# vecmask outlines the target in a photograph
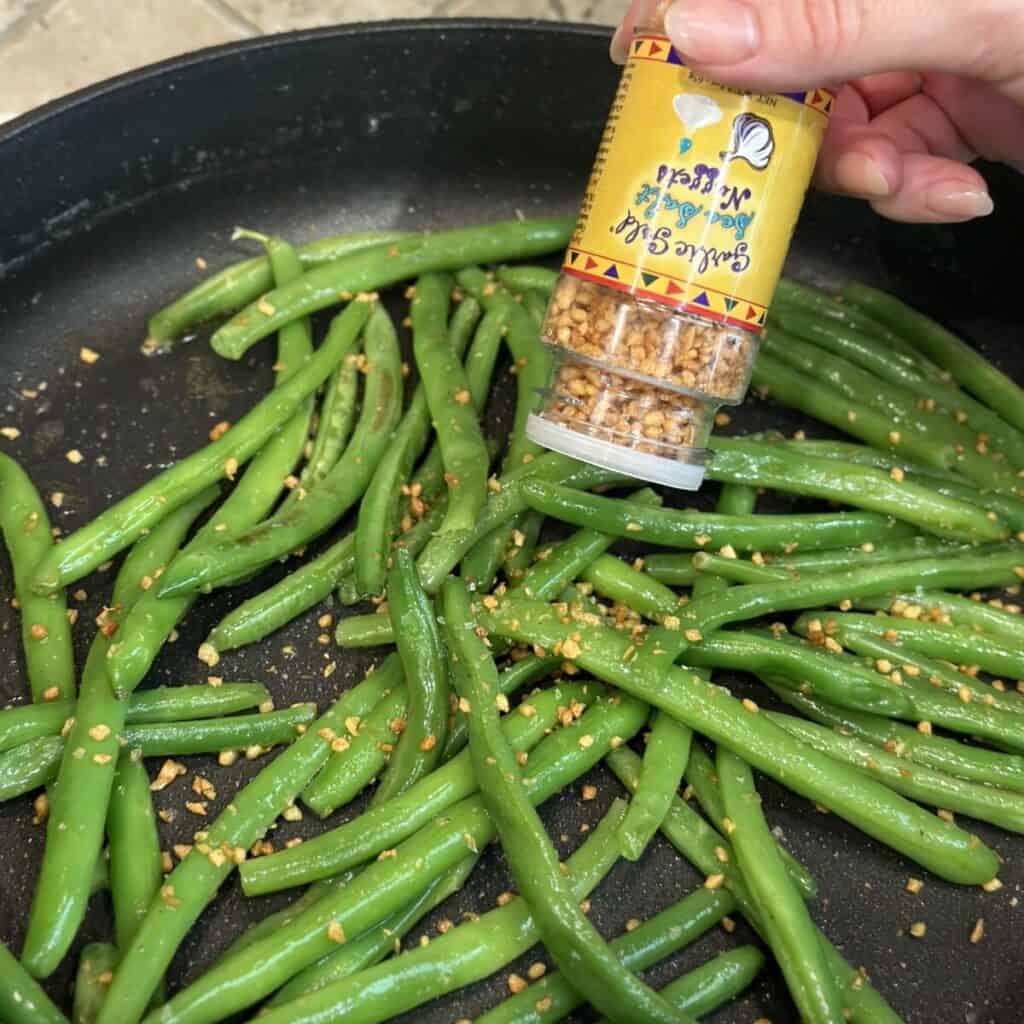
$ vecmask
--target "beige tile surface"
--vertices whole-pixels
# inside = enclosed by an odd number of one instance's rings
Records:
[[[500,0],[494,3],[482,4],[477,0],[449,0],[443,6],[444,16],[457,16],[532,17],[598,24],[611,25],[620,21],[628,5],[627,0],[531,0]]]
[[[623,14],[628,0],[172,0],[0,0],[0,122],[66,93],[127,70],[194,49],[260,34],[340,23],[406,17],[460,17],[477,16],[534,18],[614,24]]]
[[[202,0],[135,0],[125,3],[102,0],[58,0],[55,4],[43,6],[38,13],[29,10],[26,21],[9,28],[7,37],[0,40],[0,115],[19,113],[68,92],[123,71],[193,49],[241,38],[248,34],[237,15],[227,14]]]
[[[454,17],[477,16],[530,18],[588,21],[609,24],[619,19],[626,6],[626,0],[229,0],[232,6],[266,32],[276,32],[346,22],[406,17]]]
[[[12,24],[26,12],[29,5],[28,0],[0,0],[0,34],[10,28]]]

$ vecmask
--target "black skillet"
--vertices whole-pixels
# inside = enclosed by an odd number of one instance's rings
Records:
[[[54,103],[0,129],[0,425],[18,425],[23,435],[3,448],[25,461],[41,489],[67,494],[54,522],[66,530],[83,523],[167,462],[201,444],[213,422],[241,414],[269,384],[271,355],[265,346],[239,365],[219,361],[201,338],[154,362],[138,353],[148,314],[197,280],[196,257],[216,268],[239,257],[227,239],[239,222],[301,240],[344,230],[435,227],[575,209],[616,81],[603,29],[518,22],[454,21],[398,23],[295,34],[216,49],[139,71]],[[976,830],[1006,858],[1005,890],[993,896],[928,879],[919,897],[902,891],[912,865],[837,821],[765,783],[769,816],[822,883],[818,919],[854,964],[863,965],[906,1020],[919,1024],[1015,1024],[1024,1018],[1017,901],[1024,841],[982,826]],[[912,228],[882,224],[862,205],[815,195],[807,206],[790,262],[790,271],[825,284],[856,276],[893,289],[972,337],[1003,368],[1014,372],[1021,301],[1016,251],[1024,194],[1011,172],[989,167],[998,213],[988,221],[963,228]],[[224,658],[224,677],[265,679],[282,705],[301,698],[324,701],[361,674],[375,654],[338,657],[339,671],[327,681],[313,614],[259,647]],[[660,841],[636,867],[618,866],[595,900],[595,920],[608,933],[618,933],[629,918],[649,915],[700,882]],[[18,949],[44,841],[27,799],[0,805],[0,937]],[[281,905],[280,897],[248,901],[230,883],[194,929],[171,968],[172,987],[191,981],[243,927]],[[205,677],[193,653],[208,629],[240,596],[232,590],[202,602],[152,672],[152,682],[193,682]],[[563,850],[576,845],[582,822],[594,822],[617,790],[609,775],[596,771],[600,799],[583,805],[570,793],[551,801],[544,813]],[[778,976],[769,970],[748,995],[713,1018],[723,1024],[795,1020]],[[407,1017],[428,1024],[473,1016],[504,993],[505,973]],[[0,613],[0,701],[24,698],[15,618],[5,602]],[[508,883],[499,856],[492,852],[447,913],[489,906]],[[109,901],[96,896],[74,950],[47,988],[67,1006],[73,963],[83,942],[111,935]],[[660,983],[735,942],[718,930],[651,974]],[[781,410],[751,402],[733,419],[737,430],[800,424]],[[196,759],[196,767],[215,780],[221,805],[256,765],[219,768],[213,759]],[[77,632],[80,651],[112,580],[102,575],[84,582],[89,594]],[[165,846],[187,840],[198,824],[183,813],[165,833]],[[275,836],[312,835],[323,827],[309,821],[282,827]],[[497,433],[507,424],[507,403],[497,401],[489,416]],[[985,917],[986,939],[970,946],[967,936],[979,916]],[[927,937],[913,941],[905,931],[917,919],[928,923]],[[76,358],[83,343],[102,353],[91,367]],[[0,564],[0,594],[11,595],[10,568]],[[88,457],[77,467],[63,457],[75,446]],[[181,805],[168,789],[156,803]]]

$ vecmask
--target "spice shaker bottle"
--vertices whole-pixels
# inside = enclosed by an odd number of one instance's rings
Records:
[[[530,417],[526,431],[534,442],[586,461],[680,489],[697,490],[703,481],[708,441],[718,408],[743,401],[766,317],[835,100],[825,89],[782,95],[752,94],[720,86],[684,65],[666,37],[660,12],[635,34],[569,248],[543,324],[543,337],[554,353],[552,377],[539,411]]]

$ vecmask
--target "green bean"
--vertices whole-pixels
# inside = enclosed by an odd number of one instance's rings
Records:
[[[394,645],[395,641],[395,633],[390,619],[385,615],[374,613],[350,616],[339,621],[335,630],[335,640],[340,647],[347,649]]]
[[[972,628],[911,619],[900,616],[874,615],[847,613],[835,617],[845,629],[869,632],[874,635],[882,635],[903,647],[928,657],[955,664],[975,666],[990,674],[1018,679],[1024,678],[1024,653],[1000,638],[989,636]]]
[[[639,860],[653,836],[658,830],[678,789],[679,782],[689,761],[693,733],[677,723],[669,716],[659,711],[654,713],[644,755],[644,766],[641,784],[618,833],[619,850],[630,862]]]
[[[373,805],[378,807],[407,790],[439,764],[446,736],[450,686],[446,653],[430,601],[420,586],[412,554],[399,548],[388,578],[388,610],[407,684],[408,700],[404,727],[373,800]]]
[[[638,613],[658,622],[669,621],[680,612],[681,602],[679,597],[668,588],[642,571],[632,567],[614,555],[602,555],[596,559],[580,573],[580,578],[593,586],[594,590],[605,598],[623,603]]]
[[[543,518],[533,513],[519,513],[504,524],[476,541],[461,560],[460,575],[480,593],[485,593],[493,587],[499,570],[517,549],[514,542],[518,531],[523,536],[524,548],[530,550],[531,557],[536,548],[530,549],[527,543],[529,539],[519,527],[528,525],[532,516],[537,524],[543,523]]]
[[[223,315],[229,314],[260,298],[261,294],[274,287],[274,279],[269,259],[263,255],[232,265],[208,278],[180,298],[156,313],[149,321],[149,337],[159,343],[167,343],[184,333],[189,328]],[[305,270],[333,262],[366,249],[384,247],[411,237],[407,232],[381,231],[328,237],[297,248],[298,255]]]
[[[264,834],[330,755],[330,741],[321,733],[343,731],[345,718],[366,715],[394,682],[397,666],[385,664],[345,694],[297,740],[244,787],[206,830],[207,854],[196,847],[168,875],[131,945],[124,951],[98,1024],[123,1024],[139,1020],[180,943],[235,866],[234,851],[247,849]]]
[[[562,666],[563,659],[549,655],[542,657],[535,655],[530,655],[513,662],[500,673],[499,680],[500,692],[508,697],[525,687],[546,679]],[[443,760],[448,761],[464,748],[468,742],[468,723],[464,713],[456,713],[450,723]]]
[[[75,696],[75,675],[70,626],[64,592],[56,586],[50,593],[36,594],[31,584],[33,572],[40,561],[54,549],[54,543],[46,508],[28,476],[17,462],[0,452],[0,494],[2,501],[0,512],[0,527],[13,569],[15,594],[20,612],[22,640],[29,685],[34,702],[57,699],[68,700]]]
[[[724,747],[718,747],[717,766],[724,809],[731,821],[730,836],[737,859],[753,900],[760,910],[760,921],[802,1019],[808,1023],[841,1024],[845,1020],[839,990],[829,969],[812,920],[801,895],[791,881],[763,813],[751,770],[743,760]]]
[[[638,859],[660,826],[677,792],[692,752],[692,731],[659,710],[652,725],[644,755],[640,783],[635,793],[619,839],[627,859]],[[662,627],[647,636],[656,652],[664,645],[667,650],[657,655],[670,664],[679,645],[679,638],[670,634],[678,628],[678,601],[673,593],[636,568],[626,566],[620,560],[604,557],[587,569],[587,579],[601,595],[620,601],[633,610],[672,626],[672,630]],[[750,515],[756,507],[756,490],[737,484],[724,484],[715,508],[721,514]],[[695,582],[693,592],[695,598],[710,593],[718,581],[705,576]]]
[[[543,325],[550,294],[537,291],[531,289],[521,294],[522,305],[526,310],[531,320],[538,329]]]
[[[444,470],[439,446],[435,442],[413,473],[412,480],[413,484],[419,483],[423,492],[438,493],[447,488],[443,479]]]
[[[90,881],[90,895],[94,895],[98,892],[109,889],[109,860],[108,851],[104,851],[98,859]]]
[[[455,339],[461,326],[469,333],[476,328],[471,345],[465,357],[464,366],[473,405],[478,414],[482,412],[490,395],[494,371],[505,331],[504,317],[492,312],[481,317],[482,307],[476,299],[466,296],[462,300],[452,318],[450,328]],[[466,346],[456,343],[455,350],[461,352]],[[468,318],[472,312],[472,325]]]
[[[218,622],[206,639],[206,644],[219,653],[255,643],[282,627],[330,595],[341,579],[354,569],[354,534],[348,534],[316,558],[297,569],[273,586],[244,602]]]
[[[78,579],[116,555],[172,511],[234,468],[248,461],[297,412],[307,397],[323,382],[353,343],[369,312],[365,303],[353,303],[344,315],[347,329],[334,332],[333,340],[321,346],[311,358],[287,383],[275,388],[221,437],[164,471],[130,495],[115,504],[90,523],[63,540],[36,568],[31,586],[43,595]]]
[[[976,448],[978,441],[978,431],[953,416],[934,415],[934,400],[923,408],[918,393],[899,384],[893,384],[863,369],[850,360],[773,327],[765,336],[763,351],[832,388],[839,396],[862,404],[890,418],[896,430],[892,442],[897,449],[902,442],[903,433],[908,431],[956,446]],[[929,391],[936,383],[922,379],[922,385]]]
[[[686,779],[705,814],[720,833],[731,836],[730,818],[723,799],[719,773],[713,761],[700,744],[693,744],[686,772]],[[791,884],[805,900],[816,899],[819,891],[816,880],[798,860],[777,840],[773,840]]]
[[[539,390],[547,385],[551,367],[551,356],[541,342],[537,328],[527,312],[503,289],[488,287],[486,277],[478,269],[464,269],[457,274],[459,285],[475,296],[487,310],[499,310],[503,312],[507,325],[506,342],[515,363],[517,398],[515,416],[503,469],[506,472],[527,463],[541,452],[541,448],[526,437],[526,421],[539,403]]]
[[[677,792],[693,751],[691,730],[659,710],[655,713],[645,749],[640,781],[619,837],[624,856],[636,861],[661,825]],[[607,561],[605,569],[595,563],[588,570],[587,579],[600,594],[623,602],[632,609],[678,628],[678,601],[672,593],[637,569],[627,567],[617,559]],[[724,484],[716,505],[716,512],[733,515],[749,515],[755,511],[757,496],[756,490],[741,484]],[[693,598],[703,596],[713,590],[709,577],[703,577],[694,584]],[[660,637],[652,636],[652,644],[660,644]]]
[[[67,1019],[4,944],[0,942],[0,1018],[8,1024],[68,1024]]]
[[[451,578],[444,583],[442,598],[446,640],[453,657],[453,677],[460,697],[469,701],[470,754],[480,791],[498,833],[506,859],[524,900],[531,908],[545,946],[563,971],[571,971],[582,993],[597,1008],[611,1013],[616,1021],[688,1021],[686,1015],[675,1013],[619,962],[579,906],[578,899],[562,879],[557,855],[522,782],[519,763],[503,731],[494,699],[499,687],[497,669],[482,638],[478,636],[467,589],[462,581]]]
[[[452,278],[441,274],[426,274],[418,280],[411,310],[414,353],[430,416],[436,431],[449,491],[448,510],[439,534],[469,534],[487,498],[488,453],[469,389],[469,382],[461,361],[449,345],[445,326]]]
[[[498,482],[498,488],[488,499],[471,537],[458,539],[459,543],[453,543],[451,537],[434,539],[424,550],[418,561],[421,580],[428,593],[435,593],[447,575],[478,542],[511,521],[527,508],[522,486],[525,478],[536,477],[578,487],[592,487],[601,484],[627,484],[635,482],[608,470],[587,465],[557,453],[551,452],[503,474]]]
[[[794,575],[784,570],[768,565],[760,565],[748,560],[712,554],[707,552],[698,552],[690,558],[698,581],[708,575],[731,584],[752,584],[794,580]]]
[[[902,335],[874,316],[865,311],[818,290],[789,279],[782,279],[778,285],[776,297],[781,312],[800,311],[818,319],[840,324],[862,337],[875,348],[890,355],[893,361],[916,369],[925,376],[937,380],[950,381],[950,375],[924,355]],[[772,315],[777,312],[773,303]]]
[[[542,450],[526,436],[526,425],[530,414],[536,409],[541,389],[547,385],[551,364],[551,356],[540,342],[537,327],[527,312],[505,290],[489,286],[485,277],[478,269],[463,270],[458,276],[460,285],[477,296],[487,309],[502,315],[507,327],[506,341],[514,362],[517,396],[515,415],[503,464],[504,474],[527,464]],[[463,567],[463,575],[475,582],[478,590],[490,590],[495,569],[504,557],[515,530],[526,525],[522,516],[516,521],[508,523],[477,541],[476,550]]]
[[[516,585],[517,589],[527,596],[543,600],[551,600],[567,585],[604,553],[615,541],[615,537],[593,529],[583,528],[562,543],[553,548],[548,556],[534,564]],[[629,496],[629,501],[652,506],[660,506],[662,498],[650,488],[643,488]]]
[[[926,410],[939,409],[959,420],[965,418],[974,431],[986,434],[996,449],[1002,452],[1018,467],[1024,459],[1024,437],[997,414],[946,380],[925,371],[921,364],[893,352],[890,347],[834,321],[830,322],[804,313],[782,308],[774,319],[785,329],[866,369],[882,380],[907,389],[919,397],[919,406]]]
[[[281,910],[271,914],[246,929],[214,962],[222,963],[256,942],[272,934],[292,921],[307,908],[322,899],[330,892],[348,885],[359,874],[358,869],[318,882],[310,886],[296,899]]]
[[[112,943],[96,942],[86,945],[82,950],[75,978],[72,1017],[73,1024],[94,1024],[106,996],[109,983],[118,959],[117,949]]]
[[[909,534],[910,528],[880,514],[865,512],[776,516],[772,515],[731,516],[666,508],[643,508],[615,499],[586,493],[535,478],[524,481],[520,487],[523,499],[534,509],[577,526],[588,526],[628,539],[685,548],[716,547],[729,544],[739,551],[778,551],[798,545],[805,550],[825,549],[900,538]]]
[[[212,968],[205,976],[175,997],[160,1012],[160,1024],[184,1024],[234,1012],[259,1000],[322,956],[334,950],[336,940],[328,936],[328,925],[337,924],[343,932],[332,929],[332,935],[358,934],[403,907],[437,877],[491,840],[495,831],[479,796],[473,796],[448,809],[443,817],[426,826],[397,847],[395,856],[371,862],[352,885],[317,902],[277,934],[251,946],[228,964]],[[646,713],[642,703],[625,698],[619,704],[603,703],[585,713],[579,722],[550,736],[534,757],[531,797],[540,803],[594,765],[618,738],[627,739],[641,727]],[[578,742],[581,735],[590,735],[594,743],[583,748]]]
[[[349,803],[386,765],[387,755],[384,751],[393,741],[392,723],[397,720],[403,722],[407,707],[406,689],[401,685],[380,703],[343,750],[333,755],[324,768],[303,792],[303,801],[321,817],[326,817],[339,807]],[[546,676],[561,664],[560,659],[530,658],[501,673],[502,692],[509,695],[519,688]],[[442,760],[446,761],[458,753],[467,742],[465,716],[456,715],[450,726]]]
[[[662,826],[663,834],[677,850],[699,870],[709,876],[723,873],[725,888],[732,894],[745,917],[758,931],[762,927],[758,910],[743,879],[736,869],[729,841],[718,834],[686,802],[676,797]],[[841,954],[819,930],[818,935],[832,974],[841,989],[845,1006],[850,1009],[854,1024],[902,1024],[900,1020],[877,991],[865,979],[862,971],[856,970],[844,960]],[[606,762],[627,789],[632,793],[637,788],[640,777],[640,757],[626,747],[619,747],[607,756]],[[720,849],[730,858],[723,863],[720,858]]]
[[[469,855],[453,868],[430,885],[416,900],[400,911],[301,972],[279,990],[266,1004],[266,1008],[273,1008],[290,1002],[374,966],[390,954],[399,952],[401,939],[429,913],[456,892],[460,891],[478,861],[477,855]]]
[[[765,556],[765,564],[772,569],[783,569],[792,574],[799,575],[806,572],[819,572],[841,568],[845,569],[860,564],[872,564],[886,562],[901,562],[934,555],[941,555],[967,551],[967,545],[952,544],[938,538],[918,536],[896,544],[859,547],[830,552],[814,552]]]
[[[920,483],[946,497],[977,506],[994,513],[1012,530],[1018,532],[1024,529],[1024,500],[1003,491],[983,490],[966,478],[958,474],[940,470],[859,445],[832,442],[794,441],[775,442],[791,451],[883,469],[890,473],[895,469],[903,470],[906,480]]]
[[[376,467],[359,508],[357,529],[355,535],[355,573],[362,593],[377,596],[384,588],[401,489],[430,438],[433,427],[425,386],[421,380],[387,450]],[[461,358],[479,314],[479,305],[471,298],[459,306],[448,329],[446,342],[454,358]],[[442,308],[447,306],[447,295],[434,297],[439,301],[438,316],[444,316]]]
[[[291,743],[306,725],[316,718],[315,704],[301,704],[288,709],[253,715],[245,715],[183,723],[170,723],[130,726],[125,729],[124,737],[130,747],[140,749],[148,756],[182,756],[259,747],[264,748]]]
[[[1018,833],[1024,831],[1024,795],[1002,790],[960,779],[946,773],[922,766],[908,768],[902,758],[857,739],[793,716],[770,713],[772,720],[794,736],[836,760],[844,762],[864,771],[899,793],[913,800],[994,824],[1001,828]]]
[[[36,704],[31,704],[8,708],[0,712],[0,753],[39,738],[56,735],[61,729],[66,721],[73,714],[74,704],[71,700]]]
[[[824,573],[808,573],[798,580],[744,585],[693,602],[682,611],[681,619],[701,632],[709,632],[726,624],[781,611],[802,609],[819,602],[837,602],[862,596],[871,596],[918,585],[928,584],[967,588],[1005,585],[1016,579],[1015,570],[1024,556],[1024,550],[1016,543],[968,549],[968,553]]]
[[[886,452],[895,450],[929,466],[946,470],[956,470],[983,486],[1009,486],[1014,474],[1008,473],[990,458],[970,448],[959,452],[953,445],[921,435],[905,432],[894,432],[891,418],[863,404],[844,399],[820,385],[813,377],[794,369],[767,353],[761,353],[753,369],[752,382],[755,387],[782,404],[795,409]],[[894,433],[899,433],[898,445],[893,443]]]
[[[852,283],[845,288],[843,294],[845,300],[870,314],[900,333],[913,346],[952,374],[954,379],[1019,430],[1024,430],[1024,391],[976,350],[939,324],[892,296],[859,283]]]
[[[401,415],[402,389],[399,348],[394,328],[384,308],[375,304],[365,331],[365,352],[369,367],[360,419],[346,452],[331,470],[301,502],[239,534],[181,555],[161,578],[158,593],[161,598],[221,585],[259,569],[311,541],[335,524],[361,497]],[[348,308],[365,307],[365,303],[354,303]]]
[[[296,466],[306,444],[315,400],[311,394],[294,414],[254,457],[240,480],[223,504],[185,550],[200,550],[212,539],[234,534],[255,524],[268,514],[280,498],[284,481]],[[108,653],[107,670],[116,691],[121,695],[132,691],[144,679],[166,638],[187,613],[194,599],[190,594],[162,601],[151,587],[139,599],[124,621],[120,636]],[[276,386],[281,387],[297,373],[312,355],[312,329],[308,319],[301,319],[283,328],[278,339]],[[282,240],[257,236],[247,232],[244,236],[257,238],[265,245],[276,280],[281,283],[297,278],[303,271],[293,248]]]
[[[291,742],[301,728],[315,717],[315,706],[301,705],[295,708],[264,714],[192,721],[129,725],[120,733],[125,745],[147,757],[187,756],[245,749],[261,750]],[[0,799],[7,799],[56,780],[66,742],[59,735],[29,741],[0,756]]]
[[[327,475],[340,458],[351,435],[356,418],[359,377],[358,361],[355,353],[349,353],[329,381],[321,403],[313,445],[307,463],[300,474],[299,485],[285,501],[292,502],[299,500],[301,490],[308,491]]]
[[[464,750],[449,762],[420,780],[403,793],[352,820],[298,846],[247,862],[240,870],[243,890],[247,896],[261,895],[330,877],[367,861],[411,835],[449,807],[476,792],[478,787],[469,753]],[[523,713],[508,715],[503,724],[510,743],[519,751],[531,751],[558,723],[559,711],[575,701],[592,702],[604,692],[603,688],[590,684],[562,684],[557,687],[526,698],[522,706],[530,717]]]
[[[376,1024],[493,973],[529,948],[539,936],[525,900],[518,899],[432,940],[429,946],[412,948],[391,960],[293,1002],[281,1006],[269,1015],[268,1024],[322,1021],[343,1019],[354,1024]],[[621,800],[615,802],[601,823],[565,864],[567,882],[577,900],[584,899],[616,861],[612,832],[624,810]]]
[[[927,486],[907,481],[897,482],[889,473],[869,467],[794,454],[776,445],[730,438],[716,438],[710,443],[714,453],[708,472],[711,478],[727,482],[748,484],[815,498],[837,501],[863,509],[885,513],[935,535],[951,539],[976,541],[997,540],[1006,535],[1006,527],[989,519],[984,509],[944,497]]]
[[[687,648],[686,655],[688,665],[701,668],[748,671],[762,677],[769,674],[785,676],[787,688],[799,688],[806,694],[846,708],[889,716],[909,716],[913,710],[912,704],[901,688],[896,687],[886,678],[854,659],[838,660],[824,650],[788,635],[757,632],[723,631],[709,634],[701,643]]]
[[[113,901],[116,941],[118,949],[127,949],[163,880],[160,844],[149,785],[150,781],[140,754],[125,749],[119,757],[107,814],[107,832],[109,844],[110,886]]]
[[[518,535],[513,532],[511,545],[507,548],[502,563],[502,570],[507,580],[516,583],[521,580],[534,562],[538,545],[545,521],[544,516],[534,512],[529,512],[522,515],[518,524]],[[481,589],[478,585],[474,589]]]
[[[327,762],[301,793],[303,802],[322,818],[329,816],[334,810],[349,803],[379,775],[387,764],[388,754],[396,738],[395,727],[405,713],[408,701],[407,689],[399,672],[396,684],[358,725],[354,735],[349,731],[332,741],[332,752]]]
[[[735,998],[752,984],[764,965],[765,957],[755,946],[741,946],[718,956],[671,982],[661,990],[661,994],[670,1004],[691,1013],[696,1019],[711,1013]],[[606,1018],[601,1024],[609,1024]]]
[[[271,697],[264,684],[236,682],[210,685],[159,687],[137,692],[128,700],[126,718],[129,724],[148,724],[164,722],[178,722],[229,715],[259,706]]]
[[[777,685],[778,680],[770,677],[766,680],[775,694],[816,722],[830,727],[842,735],[855,737],[895,755],[901,760],[992,788],[1024,793],[1024,757],[996,752],[948,738],[921,732],[917,729],[876,715],[839,708],[786,686]]]
[[[920,608],[925,619],[931,619],[937,615],[948,616],[955,625],[969,627],[1016,645],[1024,645],[1024,621],[1019,612],[1010,611],[1001,601],[997,604],[988,601],[976,600],[962,595],[936,591],[913,591],[893,596],[860,599],[854,603],[856,607],[888,611],[900,606],[904,617],[908,617],[915,609]]]
[[[831,441],[807,439],[788,439],[784,435],[771,433],[750,435],[751,440],[764,440],[790,451],[814,456],[890,470],[895,466],[904,469],[906,473],[923,478],[931,486],[936,486],[938,482],[967,484],[977,496],[979,490],[963,476],[954,470],[937,467],[914,461],[887,451],[850,441]]]
[[[337,583],[337,598],[342,607],[351,607],[361,603],[365,600],[353,572],[342,576]]]
[[[658,582],[670,587],[683,587],[692,586],[698,577],[698,573],[693,564],[693,557],[690,553],[678,554],[657,552],[644,557],[644,572]]]
[[[1024,713],[1024,695],[1013,691],[1001,691],[990,685],[937,660],[929,657],[887,636],[847,626],[844,614],[811,611],[798,618],[793,627],[795,631],[818,638],[819,631],[825,635],[833,634],[840,645],[875,661],[875,665],[889,661],[894,668],[902,668],[901,681],[912,703],[916,701],[917,695],[930,696],[932,691],[942,692],[965,703],[977,702],[999,713],[1018,716]],[[927,689],[922,681],[927,679]],[[911,672],[905,671],[909,664]]]
[[[736,908],[735,899],[727,891],[702,888],[665,909],[630,932],[626,932],[611,942],[610,946],[628,970],[636,972],[642,971],[693,942]],[[584,1000],[561,972],[550,972],[526,989],[508,998],[476,1019],[476,1024],[547,1024],[561,1019],[583,1004]],[[546,1008],[539,1011],[538,1003]]]
[[[295,374],[312,353],[312,326],[308,318],[300,318],[283,327],[279,333],[278,356],[276,370],[278,383],[282,382]],[[281,286],[299,279],[303,272],[302,262],[296,250],[282,238],[236,228],[233,238],[247,238],[258,242],[265,248],[270,264],[275,286]]]
[[[471,263],[499,261],[506,258],[541,254],[562,248],[568,239],[572,224],[568,218],[501,223],[400,240],[388,248],[380,247],[310,270],[297,282],[283,288],[274,289],[259,302],[248,306],[214,334],[211,343],[217,354],[238,360],[254,344],[291,320],[337,304],[342,293],[372,292],[420,274],[457,269]]]
[[[30,740],[0,754],[0,801],[10,800],[56,780],[65,742],[58,736],[46,736]]]
[[[546,604],[506,596],[495,610],[481,614],[480,621],[488,631],[515,641],[563,647],[572,634],[580,633],[578,666],[659,708],[718,743],[724,743],[758,769],[807,798],[823,804],[872,837],[891,846],[943,877],[964,884],[980,884],[997,874],[999,861],[978,839],[938,819],[852,769],[805,748],[768,720],[721,689],[678,669],[665,670],[662,662],[613,629],[576,621],[564,625]],[[632,645],[631,661],[622,660]]]
[[[27,969],[39,978],[53,973],[68,950],[85,915],[94,865],[101,852],[104,828],[126,710],[125,703],[114,696],[104,669],[110,634],[119,627],[118,616],[128,611],[141,592],[140,582],[144,576],[151,576],[172,556],[195,519],[212,501],[217,490],[210,487],[166,516],[157,527],[137,542],[123,563],[116,579],[111,604],[88,653],[74,716],[60,764],[56,793],[52,794],[43,861],[35,889],[22,956]]]
[[[271,587],[240,605],[221,620],[207,638],[206,642],[217,653],[254,643],[287,624],[329,596],[332,590],[344,582],[354,570],[354,534],[348,534],[317,557],[299,568]],[[432,506],[425,516],[409,530],[399,536],[395,543],[416,555],[427,543],[440,523],[444,513],[444,498]],[[363,599],[361,594],[354,594],[351,603],[358,603]]]
[[[755,512],[758,498],[758,487],[743,483],[726,482],[722,485],[716,505],[716,511],[723,514],[740,515],[751,514]]]
[[[497,268],[496,275],[499,282],[512,291],[521,293],[532,290],[549,293],[553,290],[558,277],[558,273],[545,267],[537,266],[521,265],[517,266],[501,266]]]
[[[126,721],[133,724],[208,718],[233,713],[257,706],[270,698],[269,691],[260,683],[230,683],[215,687],[206,685],[155,688],[132,695],[126,710]],[[74,713],[74,702],[59,701],[36,705],[19,706],[0,711],[0,752],[37,738],[56,735]]]
[[[902,684],[900,691],[908,702],[910,711],[893,716],[916,722],[928,722],[957,733],[979,738],[1014,751],[1024,753],[1024,742],[1021,738],[1018,715],[1008,706],[999,706],[995,698],[1005,696],[992,689],[990,694],[975,693],[973,681],[935,662],[909,655],[894,645],[866,634],[852,634],[844,639],[844,645],[874,659],[881,659],[899,667]],[[837,664],[847,668],[858,660],[846,654],[836,654]],[[971,700],[966,703],[960,698],[971,692]],[[798,620],[796,626],[802,628],[807,624]],[[958,696],[962,685],[968,688]]]

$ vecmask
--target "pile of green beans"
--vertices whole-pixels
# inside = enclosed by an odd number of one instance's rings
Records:
[[[888,295],[852,284],[840,301],[792,281],[781,284],[753,381],[762,392],[857,440],[788,439],[772,434],[712,438],[707,478],[720,488],[713,512],[530,443],[524,427],[551,372],[541,326],[557,274],[525,261],[565,246],[571,224],[556,218],[426,234],[382,231],[301,245],[239,229],[267,253],[217,273],[150,319],[150,341],[161,346],[206,321],[228,318],[211,337],[214,351],[236,361],[263,338],[276,334],[275,386],[241,421],[57,543],[28,472],[0,454],[0,532],[10,556],[27,685],[0,715],[0,801],[48,788],[35,802],[47,840],[20,961],[0,945],[0,1017],[18,1024],[66,1020],[39,987],[73,947],[96,887],[110,889],[112,931],[79,953],[72,1017],[100,1024],[209,1024],[248,1011],[273,1024],[335,1020],[379,1024],[498,972],[539,941],[556,965],[475,1018],[483,1024],[548,1024],[589,1003],[603,1020],[687,1024],[740,994],[772,956],[806,1024],[899,1024],[897,1015],[814,924],[818,881],[775,837],[758,776],[768,776],[949,883],[996,887],[1001,858],[939,809],[1024,834],[1024,620],[1013,598],[1024,572],[1024,391],[954,335]],[[312,612],[326,644],[396,648],[322,711],[310,700],[274,709],[275,681],[147,687],[147,675],[171,633],[210,589],[236,587],[285,557],[299,560],[275,585],[235,603],[198,650],[204,669]],[[607,942],[589,921],[587,901],[620,858],[640,862],[659,833],[707,879],[695,892],[670,893],[651,919]],[[281,748],[201,826],[171,869],[152,793],[189,768],[165,759],[218,754],[223,765]],[[236,867],[245,898],[307,888],[238,938],[201,974],[167,996],[164,977],[179,948]],[[599,795],[583,776],[604,761],[626,790],[563,863],[537,809],[581,778],[584,800]],[[517,890],[488,912],[402,948],[402,939],[467,884],[488,844],[499,843]],[[656,992],[638,975],[739,912],[764,946],[728,950]],[[77,684],[67,586],[127,550]],[[517,397],[501,446],[484,436],[493,379],[506,354]],[[410,281],[411,365],[380,289]],[[313,836],[273,848],[277,819],[299,819],[298,801],[325,821]],[[765,698],[737,697],[713,675],[744,672]],[[318,345],[313,313],[339,306]]]

